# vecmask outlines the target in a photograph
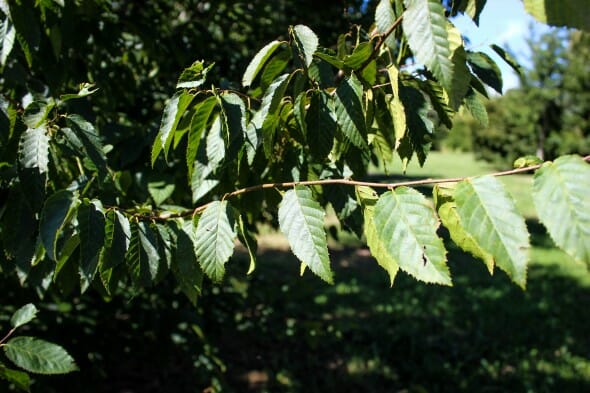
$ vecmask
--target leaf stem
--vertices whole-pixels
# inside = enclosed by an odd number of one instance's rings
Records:
[[[3,346],[6,340],[8,340],[16,330],[16,328],[12,328],[0,341],[0,346]]]

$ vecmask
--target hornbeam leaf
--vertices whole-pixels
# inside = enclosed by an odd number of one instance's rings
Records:
[[[38,311],[38,309],[32,304],[30,303],[20,308],[12,315],[11,320],[11,325],[13,328],[17,328],[29,322],[34,319]]]
[[[487,111],[485,105],[480,98],[477,92],[472,88],[470,88],[468,93],[465,98],[465,106],[476,120],[484,127],[488,127],[489,119]]]
[[[496,63],[486,54],[482,52],[469,52],[467,55],[467,59],[474,73],[486,84],[491,87],[499,93],[502,94],[502,88],[503,84],[501,71]]]
[[[142,286],[146,287],[150,286],[157,277],[160,257],[158,252],[156,236],[146,222],[140,222],[131,225],[131,236],[128,250],[126,256],[126,261],[130,275],[134,285],[138,287]]]
[[[304,25],[297,25],[293,27],[294,37],[303,57],[306,67],[310,67],[309,66],[313,60],[313,55],[316,51],[319,44],[319,40],[316,34],[308,27]]]
[[[375,24],[379,33],[382,34],[389,30],[396,20],[396,16],[390,0],[380,0],[380,1],[376,8],[375,15]],[[397,43],[394,35],[391,34],[386,38],[385,43],[390,49],[395,50],[397,45]]]
[[[75,195],[71,191],[65,190],[60,190],[48,198],[42,210],[40,222],[40,237],[48,255],[53,261],[58,261],[57,248],[57,242],[61,233],[69,218],[76,201]]]
[[[518,75],[522,75],[522,68],[520,65],[512,55],[502,48],[497,45],[493,44],[492,43],[491,47]]]
[[[166,103],[158,134],[153,144],[151,156],[152,166],[163,149],[165,158],[167,160],[168,154],[176,129],[181,118],[187,108],[194,98],[194,95],[188,93],[184,90],[174,93],[174,96]]]
[[[117,210],[110,210],[105,216],[105,230],[104,245],[100,255],[100,264],[104,270],[116,267],[124,261],[125,255],[129,247],[131,236],[131,229],[130,224],[127,218]]]
[[[362,102],[363,89],[361,82],[353,75],[340,83],[336,91],[335,110],[337,121],[343,134],[347,140],[355,146],[361,149],[366,149],[368,146],[366,138],[367,133]]]
[[[551,163],[547,163],[537,170],[534,176],[533,187],[533,198],[540,221],[545,225],[551,237],[558,247],[562,249],[576,260],[590,265],[590,166],[578,156],[570,155],[561,157]]]
[[[44,374],[62,374],[76,371],[77,367],[73,358],[60,346],[34,337],[20,336],[11,339],[3,345],[4,352],[8,359],[18,366],[30,372]]]
[[[453,64],[450,58],[451,54],[446,27],[445,11],[439,0],[404,0],[407,7],[402,23],[404,31],[408,40],[409,45],[417,60],[428,67],[447,91],[452,91],[453,77]]]
[[[238,219],[238,237],[241,243],[247,248],[250,259],[249,267],[247,274],[251,274],[255,270],[256,264],[256,260],[257,242],[255,237],[253,233],[249,231],[246,227],[245,220],[241,214]]]
[[[198,262],[195,254],[196,238],[195,229],[192,221],[187,221],[180,227],[174,224],[171,228],[177,236],[175,254],[172,260],[171,269],[178,283],[180,289],[191,302],[195,306],[197,299],[201,292],[201,288],[203,279],[203,272]]]
[[[452,240],[456,244],[463,250],[471,254],[475,257],[483,260],[490,273],[493,274],[494,260],[493,256],[482,249],[475,239],[470,234],[466,232],[461,223],[461,220],[456,208],[456,204],[452,196],[452,191],[448,190],[436,185],[433,193],[437,212],[442,223],[448,230]]]
[[[99,137],[93,125],[80,116],[78,115],[69,115],[66,119],[68,124],[78,138],[83,147],[88,158],[93,162],[97,169],[101,178],[105,177],[107,173],[106,157],[103,151],[103,147]]]
[[[23,117],[23,122],[30,128],[35,128],[39,127],[46,121],[48,116],[55,105],[55,101],[52,99],[45,99],[41,100],[37,100],[30,103],[26,108]]]
[[[83,292],[91,284],[97,271],[99,259],[100,251],[104,244],[105,228],[105,219],[103,213],[92,203],[84,203],[79,206],[78,211],[77,218],[79,226],[80,236],[80,260],[81,286]]]
[[[438,223],[435,213],[424,196],[414,189],[403,187],[399,187],[393,191],[383,194],[377,202],[374,208],[373,220],[378,238],[382,244],[379,248],[380,253],[386,253],[399,264],[400,269],[420,280],[429,283],[435,283],[452,286],[450,274],[446,262],[446,251],[442,241],[436,234]]]
[[[328,252],[326,234],[324,230],[324,212],[318,202],[314,200],[310,188],[303,186],[297,186],[285,193],[279,207],[279,222],[281,230],[287,238],[293,252],[301,262],[311,269],[310,270],[328,283],[333,283],[333,275],[329,265],[330,264]]]
[[[378,195],[372,188],[362,186],[356,188],[357,196],[363,206],[364,226],[364,232],[367,240],[367,244],[373,257],[377,260],[378,264],[386,270],[390,277],[390,285],[393,286],[394,281],[399,269],[399,264],[393,255],[388,251],[380,237],[374,221],[374,207],[378,200]]]
[[[0,54],[0,67],[4,67],[10,53],[13,49],[16,35],[16,30],[9,17],[3,20],[5,21],[0,22],[0,47],[1,45]]]
[[[456,27],[449,23],[447,29],[451,54],[451,60],[453,64],[452,85],[451,90],[446,90],[449,96],[449,100],[448,104],[456,111],[460,106],[469,88],[471,78],[471,74],[466,63],[467,55],[463,43],[463,39],[460,32]]]
[[[524,0],[525,10],[539,21],[550,25],[571,27],[590,31],[590,19],[587,12],[588,0],[566,0],[558,1],[536,0]]]
[[[189,132],[186,157],[186,161],[188,169],[188,179],[192,178],[192,173],[194,168],[194,164],[203,133],[207,125],[212,112],[218,102],[217,97],[211,96],[196,105],[194,114],[191,121]]]
[[[389,103],[389,109],[393,122],[396,144],[404,137],[407,127],[407,121],[404,107],[399,94],[399,69],[394,65],[390,65],[387,69],[392,89],[393,96]]]
[[[256,54],[247,67],[242,79],[242,85],[246,87],[250,86],[255,78],[262,68],[265,63],[273,53],[281,44],[281,42],[276,40],[271,42],[266,45]]]
[[[234,247],[234,241],[236,237],[235,224],[235,220],[230,206],[227,201],[214,201],[209,205],[200,218],[197,227],[195,237],[196,237],[195,250],[198,260],[205,274],[215,282],[220,282],[224,276],[225,270],[224,266],[233,253]]]
[[[310,99],[309,107],[305,115],[306,133],[306,137],[311,153],[320,160],[325,159],[332,149],[337,126],[334,110],[331,106],[331,101],[328,93],[322,90],[318,91],[314,91]]]
[[[204,68],[204,63],[201,59],[193,63],[192,65],[182,71],[176,86],[177,89],[184,88],[196,88],[202,85],[206,81],[206,77],[209,71],[210,71],[214,64],[211,64]]]
[[[359,69],[371,56],[373,53],[373,45],[369,42],[363,42],[356,46],[351,55],[347,56],[344,60],[344,65],[351,68],[355,70]]]
[[[49,142],[50,138],[47,134],[47,130],[44,124],[36,128],[28,128],[22,135],[20,141],[20,155],[19,162],[22,168],[38,168],[39,173],[44,173],[48,171],[49,155]]]
[[[30,387],[31,383],[30,376],[26,372],[18,370],[11,369],[6,367],[1,361],[0,364],[0,379],[3,379],[9,383],[14,384],[15,387],[21,390],[26,392],[30,392]],[[0,5],[2,1],[0,0]]]
[[[514,282],[524,288],[526,284],[527,265],[529,258],[529,236],[524,219],[517,211],[513,200],[505,190],[501,182],[494,177],[485,176],[458,182],[454,195],[457,209],[463,228],[480,246],[487,253],[493,256],[496,265],[507,273]]]

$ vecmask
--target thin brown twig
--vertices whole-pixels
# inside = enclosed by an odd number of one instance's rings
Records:
[[[402,21],[404,15],[400,15],[387,30],[383,34],[379,35],[379,38],[369,58],[362,64],[358,70],[358,72],[362,72],[377,56],[380,48],[384,43],[388,36],[392,34]]]
[[[279,189],[291,188],[297,186],[332,185],[364,186],[376,188],[382,188],[393,189],[404,186],[411,186],[428,185],[446,183],[455,183],[471,179],[478,176],[471,176],[467,177],[459,177],[435,179],[431,178],[427,179],[397,182],[393,183],[385,183],[362,181],[343,178],[339,179],[328,179],[293,182],[268,183],[260,184],[243,188],[224,194],[222,198],[223,200],[251,192],[274,188]],[[169,219],[193,216],[202,212],[214,202],[210,202],[193,209],[178,213],[154,215],[147,215],[137,214],[135,216],[141,219],[147,219],[157,221],[164,221]],[[498,177],[530,172],[539,168],[544,164],[538,164],[529,166],[487,174],[490,176]],[[583,158],[583,161],[590,162],[590,155]]]

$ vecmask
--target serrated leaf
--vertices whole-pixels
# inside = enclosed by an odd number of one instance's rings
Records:
[[[387,69],[388,74],[392,88],[393,97],[389,101],[388,108],[392,118],[396,143],[398,143],[405,135],[407,127],[407,123],[405,111],[403,104],[400,99],[399,90],[399,71],[395,65],[390,65]]]
[[[128,250],[126,256],[126,260],[130,275],[133,282],[136,287],[144,286],[149,287],[157,277],[160,257],[158,251],[156,237],[152,230],[146,222],[140,222],[131,225],[131,238]]]
[[[474,73],[486,84],[491,87],[499,93],[502,94],[502,87],[503,85],[501,72],[497,64],[486,54],[482,52],[469,52],[467,55],[467,59]]]
[[[16,35],[16,30],[14,26],[10,20],[10,18],[7,18],[0,22],[0,66],[4,67],[9,56],[14,46],[15,39]]]
[[[35,318],[38,310],[33,304],[30,303],[23,306],[16,311],[12,316],[10,321],[13,328],[17,328],[21,326],[26,324]]]
[[[292,50],[281,50],[275,55],[270,59],[264,67],[260,79],[260,87],[262,91],[266,91],[270,85],[285,69],[290,63],[292,59]]]
[[[285,235],[295,256],[313,272],[328,283],[333,283],[333,274],[330,268],[326,234],[324,230],[324,217],[325,213],[318,202],[314,200],[310,188],[303,186],[297,186],[284,194],[278,210],[280,229]]]
[[[148,191],[154,202],[156,206],[159,206],[165,202],[173,193],[175,189],[175,184],[168,181],[164,178],[150,180],[147,185]]]
[[[245,223],[244,218],[240,215],[238,218],[238,237],[240,241],[246,248],[248,252],[250,260],[249,266],[247,274],[251,274],[255,270],[256,264],[257,241],[253,233],[248,230]]]
[[[547,163],[535,172],[533,183],[533,200],[540,220],[546,227],[551,237],[558,247],[562,249],[576,260],[590,265],[590,165],[578,156],[570,155],[560,157],[552,163]]]
[[[194,95],[187,93],[184,89],[174,94],[166,103],[158,134],[152,147],[151,160],[153,166],[162,149],[166,160],[167,160],[168,154],[177,126],[185,111],[194,98]]]
[[[192,174],[194,167],[194,163],[196,159],[198,150],[202,137],[204,131],[209,121],[209,119],[214,109],[218,102],[217,97],[213,96],[208,98],[196,105],[194,114],[191,121],[189,132],[186,157],[186,161],[188,169],[188,177],[192,179]]]
[[[576,28],[590,31],[590,18],[588,17],[587,8],[588,4],[586,0],[566,0],[558,1],[536,0],[524,0],[525,10],[529,13],[536,19],[541,22],[555,26],[563,26]]]
[[[362,101],[363,89],[361,84],[354,74],[340,83],[336,90],[335,109],[336,118],[342,132],[348,142],[361,149],[365,149],[368,147],[366,139],[367,134]]]
[[[105,216],[105,227],[104,244],[100,256],[100,264],[103,270],[111,269],[117,266],[123,262],[130,243],[131,235],[131,229],[130,224],[127,218],[117,210],[109,210]]]
[[[367,243],[373,257],[377,260],[378,264],[388,272],[390,279],[390,285],[393,286],[394,281],[399,269],[399,265],[394,256],[388,251],[380,237],[374,221],[374,208],[379,198],[377,194],[372,188],[364,187],[356,187],[356,193],[359,200],[363,207],[364,225],[364,231]]]
[[[489,120],[487,110],[484,103],[483,103],[478,94],[473,88],[470,88],[468,93],[465,98],[465,105],[466,107],[472,115],[482,126],[487,128],[489,124]]]
[[[78,208],[78,212],[77,217],[80,235],[80,261],[81,287],[83,292],[91,284],[97,271],[100,252],[104,242],[105,219],[103,213],[96,207],[94,203],[83,203]]]
[[[3,379],[8,382],[14,384],[14,386],[23,391],[30,392],[30,388],[31,382],[29,375],[25,372],[8,368],[4,364],[0,362],[0,379]]]
[[[471,74],[466,63],[467,59],[467,55],[463,43],[463,39],[460,32],[456,27],[449,23],[447,27],[450,49],[452,54],[450,58],[453,65],[452,83],[450,91],[447,88],[447,93],[449,97],[448,102],[449,106],[455,111],[459,108],[470,86]]]
[[[81,84],[80,84],[78,93],[74,94],[65,94],[60,96],[60,100],[63,102],[73,99],[76,99],[86,97],[94,93],[99,90],[98,88],[94,88],[96,84],[90,83],[83,83]]]
[[[400,268],[417,279],[429,283],[436,283],[446,285],[452,285],[450,274],[446,262],[446,251],[442,241],[436,234],[438,223],[434,211],[424,196],[415,190],[407,187],[399,187],[393,191],[384,193],[377,202],[374,208],[373,220],[378,238],[382,244],[378,249],[381,256],[385,253],[398,263]]]
[[[512,55],[502,48],[497,45],[493,44],[492,43],[491,47],[518,75],[522,75],[522,68],[520,65]]]
[[[171,269],[176,279],[181,290],[194,306],[198,298],[201,293],[201,289],[203,278],[203,272],[197,260],[195,252],[197,241],[195,232],[195,228],[192,221],[185,221],[181,228],[175,225],[171,228],[177,235],[175,254],[172,262]]]
[[[305,115],[306,133],[307,142],[311,152],[317,159],[322,160],[328,156],[333,146],[333,142],[337,127],[334,110],[331,106],[331,102],[329,94],[322,90],[318,91],[314,91],[310,99],[309,106]]]
[[[208,72],[210,71],[214,64],[204,67],[204,63],[202,60],[198,60],[188,67],[183,70],[178,80],[176,87],[178,89],[184,88],[188,89],[192,88],[196,88],[200,86],[205,83]]]
[[[308,27],[304,25],[297,25],[293,27],[294,37],[296,41],[298,47],[300,51],[306,67],[310,67],[309,66],[313,60],[313,55],[316,51],[319,44],[319,40],[316,34]]]
[[[222,126],[221,117],[217,116],[213,122],[208,132],[206,139],[206,152],[208,160],[208,165],[211,165],[215,167],[225,159],[226,150],[224,136],[222,133]]]
[[[495,177],[485,176],[473,179],[465,180],[457,184],[454,195],[462,226],[469,235],[473,237],[483,250],[494,257],[495,265],[506,272],[514,282],[524,288],[526,284],[527,265],[529,258],[529,236],[524,219],[517,211],[513,200],[505,190],[502,184]]]
[[[19,161],[21,168],[27,168],[25,169],[36,168],[42,174],[48,172],[49,154],[49,144],[50,138],[47,134],[47,130],[44,124],[37,128],[29,128],[22,134],[19,147],[20,153]]]
[[[243,100],[236,93],[227,93],[220,96],[221,104],[222,123],[224,136],[227,140],[228,144],[226,155],[228,160],[231,160],[237,156],[244,143],[244,139],[246,138],[246,108]]]
[[[73,358],[60,346],[34,337],[21,336],[10,339],[3,347],[6,356],[16,365],[30,372],[42,374],[62,374],[76,371],[77,367]]]
[[[396,20],[396,16],[390,0],[380,0],[380,1],[376,8],[375,15],[375,22],[377,29],[380,34],[383,34],[389,30]],[[386,38],[385,43],[390,49],[395,50],[397,47],[397,43],[394,35],[391,34]]]
[[[28,128],[34,129],[39,127],[46,122],[47,118],[51,111],[55,107],[55,103],[53,99],[50,98],[48,99],[32,101],[26,108],[23,117],[23,121]]]
[[[242,78],[242,85],[246,87],[250,86],[255,78],[262,68],[265,63],[274,52],[281,44],[281,42],[276,40],[271,42],[266,45],[256,54],[247,67],[245,72]]]
[[[75,203],[75,194],[67,190],[60,190],[49,197],[46,201],[41,214],[39,230],[40,230],[40,237],[48,256],[54,261],[58,261],[57,248],[57,242],[62,231],[68,220]]]
[[[433,193],[437,212],[442,223],[448,230],[453,242],[463,250],[480,259],[484,262],[490,273],[493,274],[494,262],[493,256],[484,250],[470,234],[466,232],[461,223],[461,220],[456,208],[456,204],[452,195],[452,190],[448,190],[436,185]]]
[[[452,91],[453,75],[453,65],[450,58],[451,54],[446,27],[445,11],[439,0],[404,0],[407,8],[402,22],[404,31],[411,49],[417,60],[428,67],[437,79],[447,91]]]
[[[225,271],[224,265],[229,259],[233,253],[234,247],[234,241],[236,237],[235,226],[235,220],[231,208],[227,201],[214,201],[209,205],[200,218],[198,224],[196,231],[196,252],[197,258],[205,274],[215,282],[220,282],[223,278]]]
[[[106,156],[104,152],[102,143],[93,125],[80,116],[78,115],[69,115],[66,119],[66,121],[69,126],[76,135],[84,148],[85,153],[97,168],[100,178],[104,178],[107,174]]]
[[[373,47],[371,42],[363,42],[354,48],[353,52],[344,59],[344,65],[351,68],[355,70],[359,69],[371,56],[373,53]]]

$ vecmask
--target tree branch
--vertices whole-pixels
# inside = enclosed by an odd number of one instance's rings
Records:
[[[455,183],[481,176],[479,176],[460,177],[436,179],[431,178],[427,179],[389,183],[370,182],[348,179],[344,178],[340,179],[331,179],[291,182],[270,183],[260,184],[243,188],[224,194],[221,200],[252,192],[267,189],[282,189],[294,187],[300,185],[306,186],[323,185],[333,185],[364,186],[376,188],[382,188],[393,189],[404,186],[411,186],[430,185],[444,183]],[[157,215],[153,215],[135,214],[134,216],[140,219],[146,219],[158,221],[164,221],[169,219],[186,217],[198,214],[205,210],[212,202],[210,202],[193,209],[178,213],[164,213]],[[487,174],[490,176],[498,177],[530,172],[539,168],[544,164],[538,164],[529,166]],[[590,154],[583,158],[583,160],[590,163]]]
[[[379,36],[379,38],[369,58],[362,64],[358,70],[358,72],[362,72],[377,56],[380,48],[384,43],[388,36],[392,34],[402,21],[403,17],[403,14],[399,16],[389,28],[389,29]]]

